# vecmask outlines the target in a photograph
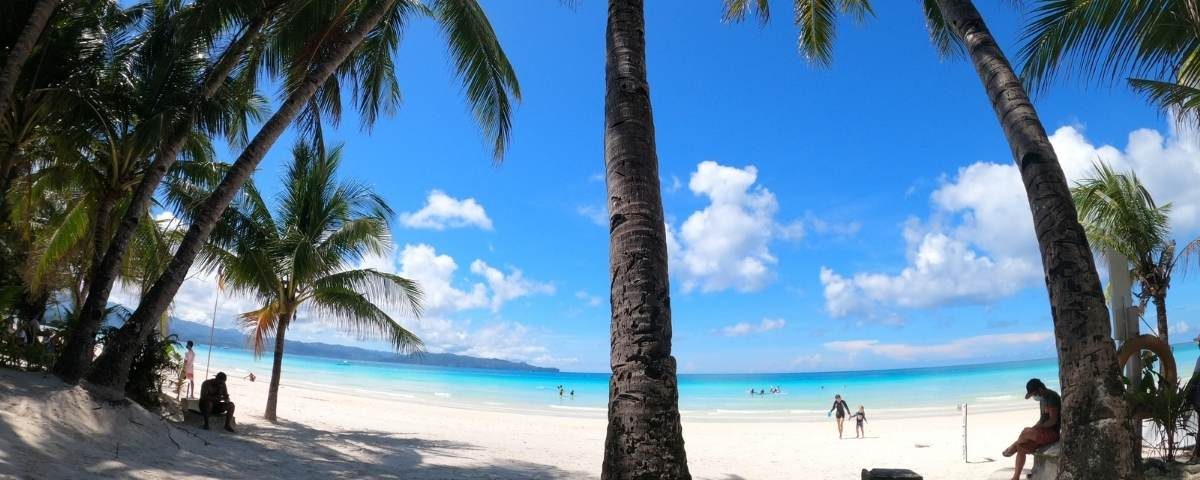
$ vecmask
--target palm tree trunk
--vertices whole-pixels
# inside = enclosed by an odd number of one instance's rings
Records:
[[[606,40],[605,161],[610,218],[611,328],[611,371],[607,434],[601,478],[608,480],[642,478],[669,479],[690,479],[680,421],[675,359],[671,354],[672,331],[665,232],[649,88],[646,75],[643,0],[610,0]]]
[[[87,374],[85,385],[94,392],[105,397],[121,399],[132,360],[141,344],[166,310],[187,274],[195,258],[226,208],[273,144],[293,121],[303,105],[309,100],[334,71],[379,23],[388,10],[392,8],[397,0],[379,0],[359,20],[352,30],[330,41],[327,60],[313,65],[306,77],[287,98],[246,147],[218,186],[199,207],[189,228],[167,268],[142,299],[137,309],[121,328]]]
[[[264,418],[272,422],[277,421],[277,404],[285,342],[285,335],[286,329],[289,325],[290,315],[281,315],[278,321],[279,323],[276,329],[275,344],[273,355],[272,375],[271,376],[266,407],[264,413]]]
[[[1168,334],[1168,321],[1166,305],[1166,288],[1161,288],[1152,296],[1155,303],[1159,337],[1169,345]]]
[[[96,332],[104,319],[104,312],[126,252],[143,216],[164,176],[174,163],[193,126],[202,101],[198,100],[187,118],[172,129],[168,138],[164,140],[136,188],[102,257],[94,264],[88,283],[88,291],[85,302],[78,314],[63,351],[53,369],[58,377],[70,383],[77,382],[91,362]],[[205,78],[199,96],[204,100],[211,99],[225,82],[245,51],[258,39],[264,26],[271,18],[275,9],[282,1],[276,0],[247,25],[238,39],[227,47]]]
[[[1042,259],[1054,324],[1062,389],[1062,479],[1136,479],[1134,450],[1140,446],[1134,439],[1111,334],[1105,301],[1089,245],[1078,219],[1066,180],[1043,126],[1018,77],[970,0],[935,0],[943,16],[965,44],[1004,131],[1026,188]]]
[[[39,0],[35,5],[22,31],[9,51],[3,68],[0,72],[0,118],[4,117],[10,108],[12,96],[22,69],[32,52],[39,38],[49,21],[60,0]]]

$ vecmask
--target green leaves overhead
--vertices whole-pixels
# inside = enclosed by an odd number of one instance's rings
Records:
[[[1030,14],[1032,18],[1023,37],[1020,53],[1023,75],[1033,89],[1043,89],[1060,78],[1107,84],[1127,79],[1134,89],[1146,95],[1149,100],[1165,110],[1171,110],[1183,117],[1198,111],[1197,89],[1200,85],[1200,34],[1200,18],[1193,0],[1044,0],[1037,3]]]
[[[520,100],[520,89],[515,73],[500,45],[495,33],[482,9],[475,0],[433,0],[432,15],[445,33],[453,61],[460,78],[464,84],[464,92],[479,125],[492,143],[493,154],[497,162],[501,159],[511,136],[512,99]]]
[[[869,0],[793,0],[793,21],[798,30],[798,47],[802,56],[816,66],[825,67],[832,66],[838,15],[848,15],[857,22],[863,23],[875,15]],[[726,0],[723,18],[731,22],[741,22],[750,14],[755,15],[764,26],[770,17],[769,0]]]

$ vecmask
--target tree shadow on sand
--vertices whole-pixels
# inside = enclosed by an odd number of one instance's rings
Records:
[[[304,478],[369,478],[426,480],[439,479],[515,479],[548,480],[596,478],[585,472],[563,470],[555,466],[510,459],[493,459],[480,447],[469,443],[421,438],[413,434],[363,430],[325,432],[301,423],[286,421],[275,424],[243,424],[237,434],[200,429],[193,416],[186,423],[168,422],[134,406],[90,403],[76,406],[76,411],[95,412],[97,417],[109,419],[97,433],[85,433],[65,419],[47,415],[36,419],[0,414],[0,477],[63,478],[279,478],[297,480]],[[53,380],[49,388],[38,386],[15,388],[0,375],[0,406],[17,401],[21,397],[47,397],[71,388]],[[17,433],[19,424],[35,420],[41,427],[39,438],[28,438]]]

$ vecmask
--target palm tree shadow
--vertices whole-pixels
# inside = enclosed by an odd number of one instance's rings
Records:
[[[480,446],[466,442],[423,438],[417,435],[370,430],[324,430],[300,422],[284,421],[274,424],[256,422],[239,425],[237,435],[220,430],[221,420],[214,420],[213,430],[203,430],[194,416],[183,422],[169,422],[136,406],[86,401],[70,404],[61,400],[81,397],[56,379],[10,382],[4,377],[33,375],[0,369],[0,408],[25,402],[59,408],[72,415],[34,415],[26,419],[16,415],[0,415],[0,478],[127,478],[152,473],[157,477],[241,479],[364,478],[429,480],[438,479],[514,479],[551,480],[596,478],[587,472],[565,470],[554,465],[502,458],[494,459]],[[81,429],[72,419],[93,416],[98,420],[93,429]],[[39,439],[19,432],[33,428],[41,434]]]

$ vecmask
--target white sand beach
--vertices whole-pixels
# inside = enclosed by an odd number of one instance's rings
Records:
[[[184,423],[169,423],[137,406],[117,406],[94,401],[80,389],[67,387],[52,377],[0,369],[0,477],[29,479],[130,478],[154,479],[215,478],[587,479],[599,477],[606,423],[601,413],[535,414],[460,408],[285,385],[281,388],[280,423],[275,426],[261,418],[268,384],[229,378],[229,388],[238,408],[238,434],[201,430],[196,416],[189,416]],[[960,417],[951,409],[941,415],[906,418],[870,418],[866,439],[838,440],[834,422],[779,422],[712,420],[684,415],[684,432],[690,469],[696,479],[858,479],[862,468],[910,468],[930,480],[985,478],[1011,461],[998,454],[1018,429],[1036,418],[1036,406],[1019,410],[977,414],[970,416],[971,464],[962,460]]]

